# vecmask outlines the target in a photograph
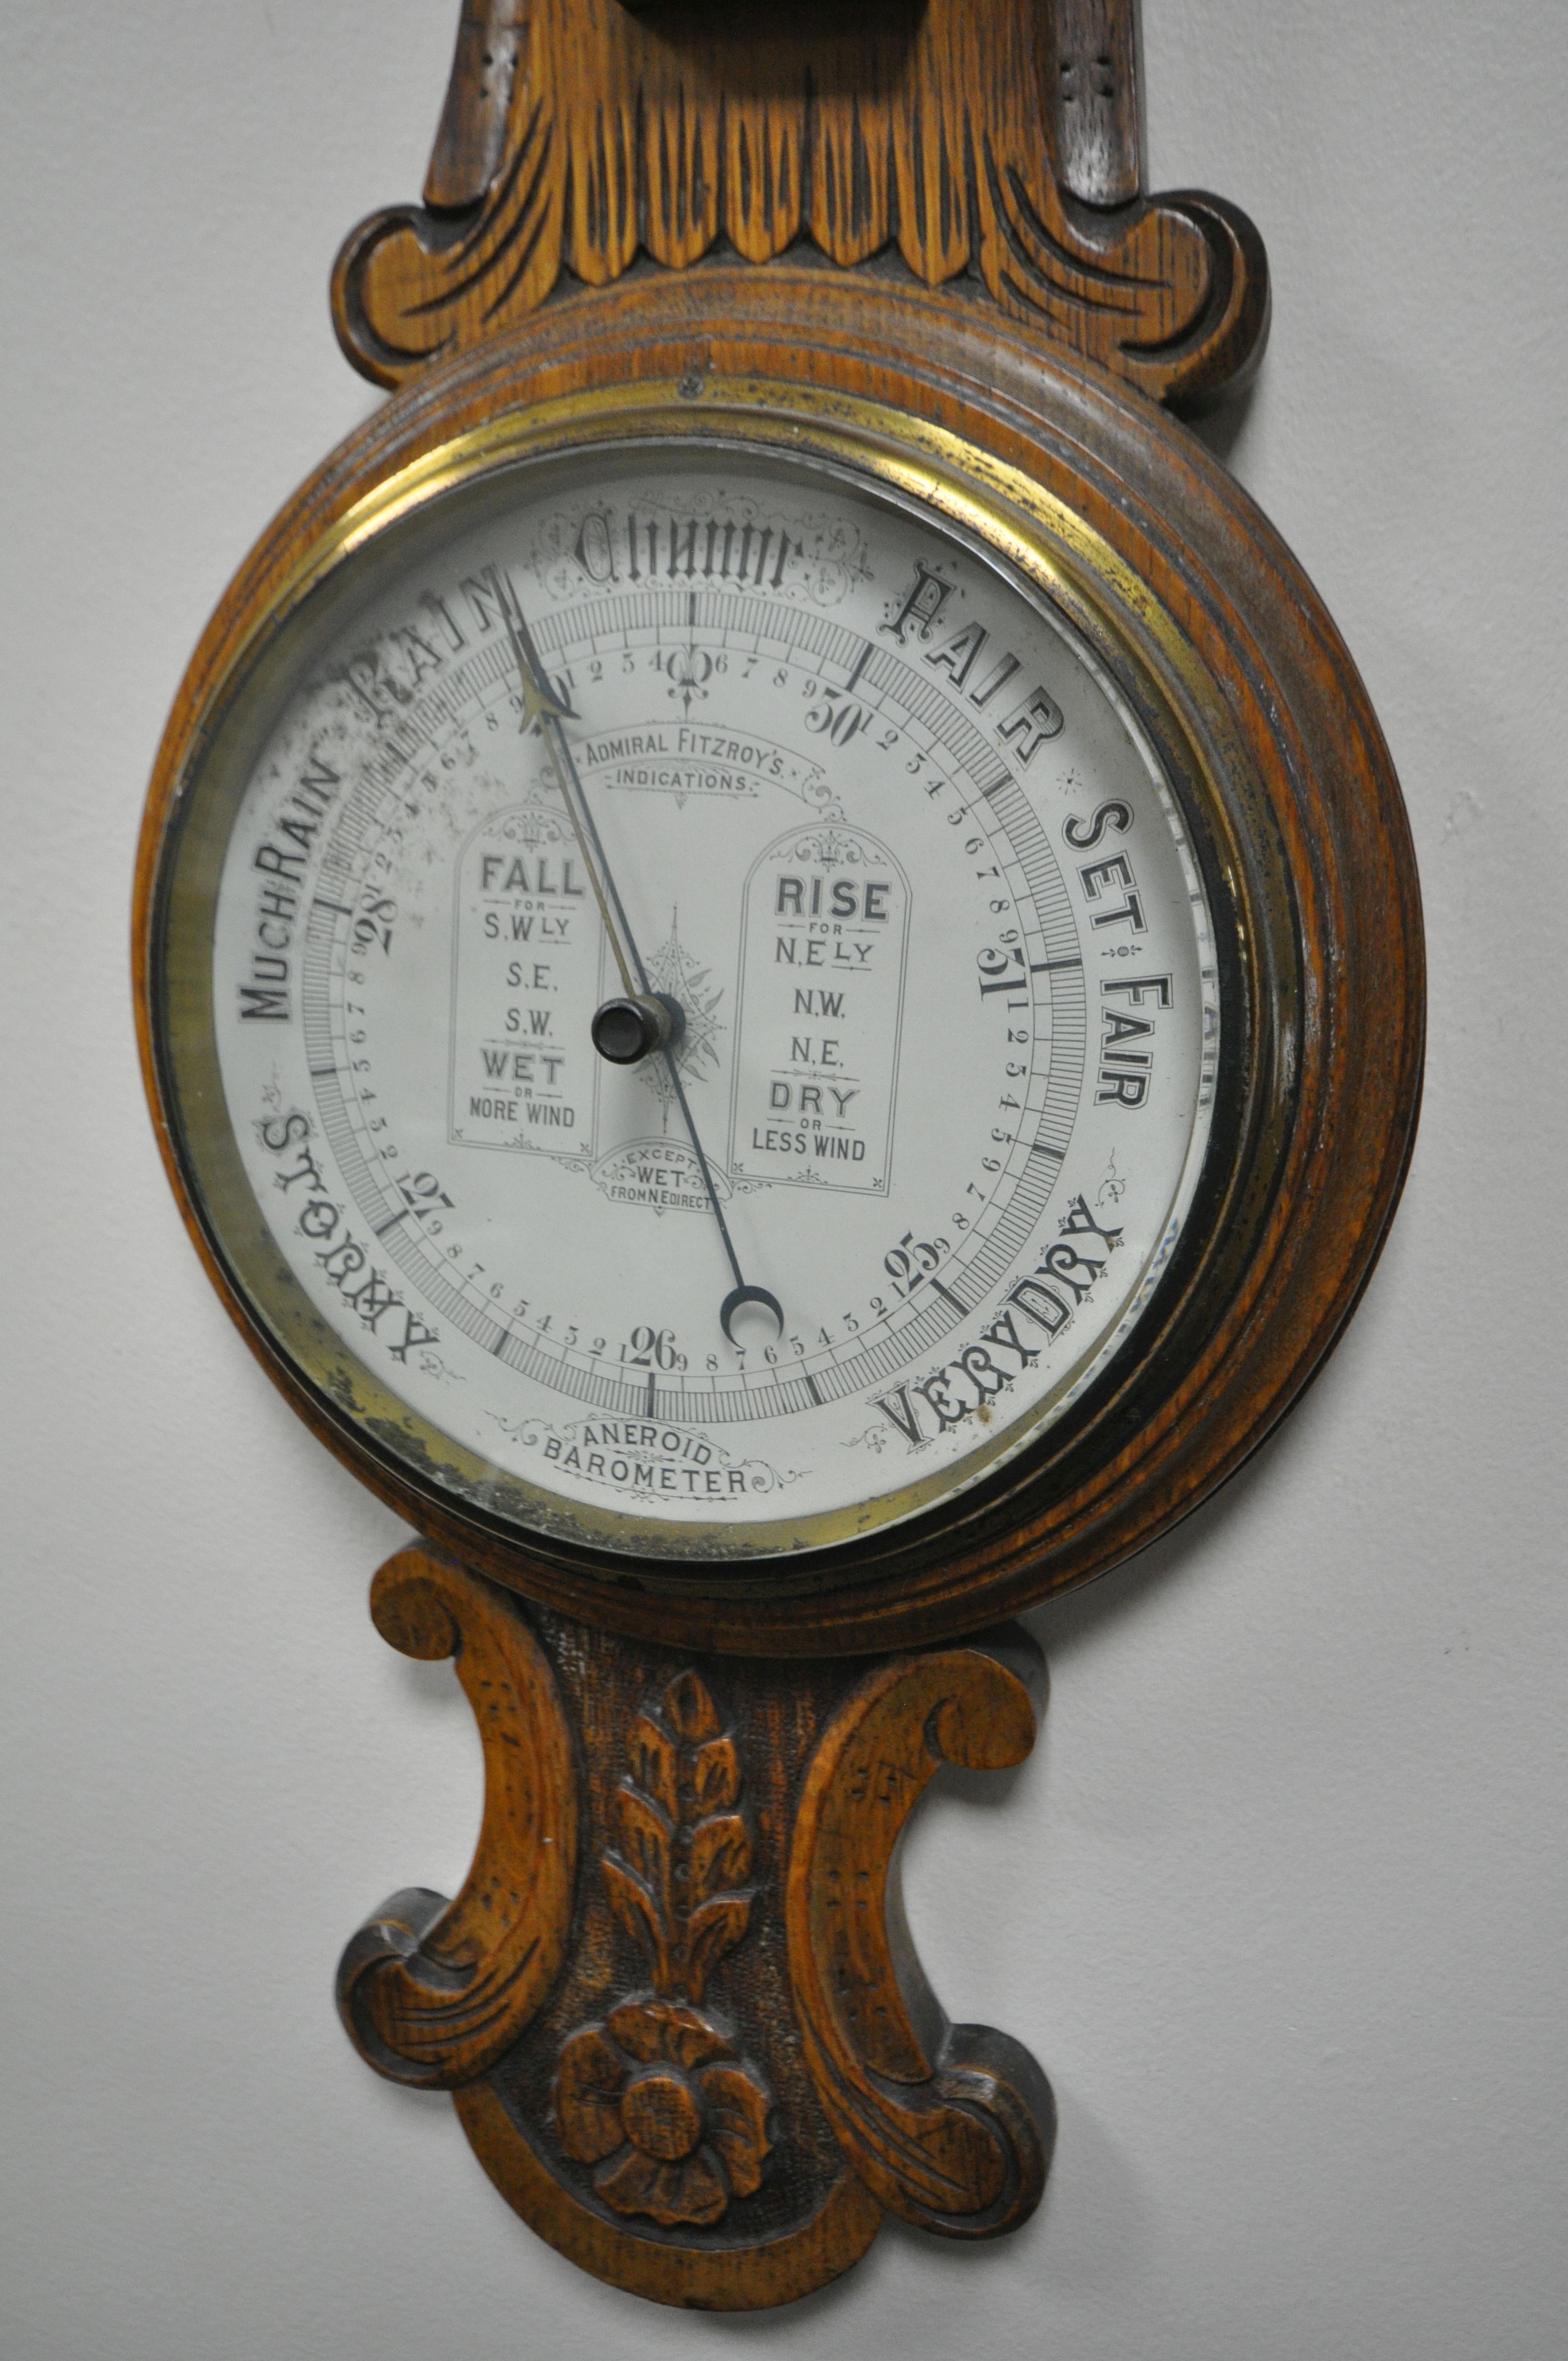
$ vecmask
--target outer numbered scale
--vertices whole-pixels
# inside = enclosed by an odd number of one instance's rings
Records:
[[[1214,199],[1143,199],[1125,11],[958,0],[762,33],[718,15],[497,1],[467,8],[424,208],[366,223],[339,258],[334,311],[350,357],[400,392],[299,493],[238,576],[194,659],[161,752],[145,831],[136,936],[144,1057],[170,1174],[207,1268],[262,1363],[325,1443],[423,1536],[376,1577],[378,1628],[408,1653],[455,1657],[487,1745],[484,1826],[460,1894],[400,1894],[347,1946],[338,1981],[345,2026],[378,2072],[452,2093],[485,2169],[532,2226],[598,2275],[666,2301],[744,2308],[789,2300],[848,2268],[889,2212],[959,2238],[1013,2228],[1036,2203],[1051,2150],[1049,2087],[1007,2036],[946,2023],[911,1954],[893,1883],[896,1836],[939,1760],[997,1767],[1028,1752],[1044,1668],[1006,1613],[1104,1570],[1170,1526],[1264,1438],[1332,1345],[1391,1218],[1416,1119],[1422,1000],[1415,877],[1395,779],[1354,669],[1308,583],[1253,507],[1157,404],[1213,393],[1255,357],[1267,311],[1256,235]]]

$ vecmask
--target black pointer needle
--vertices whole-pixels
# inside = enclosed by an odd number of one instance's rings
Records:
[[[495,569],[491,569],[519,673],[523,703],[521,724],[524,730],[537,720],[576,833],[625,991],[646,1003],[654,1002],[647,974],[600,840],[562,721],[567,709],[550,689],[528,624],[508,580],[504,586]],[[660,1050],[705,1187],[735,1283],[719,1308],[719,1323],[728,1341],[735,1345],[731,1321],[743,1307],[754,1303],[769,1311],[783,1334],[783,1308],[771,1291],[745,1281],[675,1060],[674,1042],[665,1038]]]

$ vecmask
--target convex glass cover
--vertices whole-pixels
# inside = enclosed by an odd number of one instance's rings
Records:
[[[1184,810],[1116,680],[1047,596],[976,535],[852,472],[727,445],[645,443],[503,470],[358,552],[197,775],[176,913],[193,1039],[179,1104],[205,1213],[254,1312],[339,1413],[452,1498],[515,1527],[643,1556],[745,1558],[822,1546],[919,1514],[1025,1446],[1079,1397],[1135,1326],[1181,1230],[1207,1141],[1221,1023],[1210,912]],[[640,1044],[601,1018],[618,999],[669,1014]]]

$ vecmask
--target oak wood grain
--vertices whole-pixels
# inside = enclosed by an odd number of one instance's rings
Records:
[[[1020,1762],[1033,1744],[1046,1680],[1038,1649],[1014,1626],[954,1649],[817,1665],[696,1655],[604,1632],[535,1609],[444,1554],[411,1547],[389,1561],[372,1588],[374,1620],[392,1646],[429,1659],[455,1652],[484,1745],[488,1806],[476,1871],[453,1908],[416,1888],[394,1897],[348,1944],[339,1979],[345,2024],[361,2054],[383,2076],[452,2092],[466,2135],[496,2186],[533,2230],[595,2275],[665,2304],[750,2310],[795,2300],[851,2267],[890,2211],[938,2235],[980,2240],[1015,2229],[1037,2203],[1050,2154],[1055,2106],[1040,2067],[1015,2041],[988,2026],[950,2026],[915,1956],[893,1868],[897,1839],[939,1763],[991,1771]]]
[[[1049,2088],[1035,2059],[1015,2042],[989,2027],[950,2026],[926,1981],[907,1929],[896,1872],[896,1845],[910,1815],[941,1763],[972,1771],[1012,1768],[1032,1750],[1044,1688],[1044,1662],[1016,1626],[956,1648],[879,1663],[844,1700],[824,1732],[802,1784],[792,1845],[788,1895],[792,1971],[807,2059],[834,2131],[855,2169],[883,2204],[920,2227],[953,2237],[989,2237],[1017,2227],[1038,2204],[1050,2158],[1056,2115]]]
[[[762,10],[682,2],[633,11],[613,0],[465,0],[451,83],[421,207],[393,206],[358,225],[334,270],[333,313],[344,351],[367,377],[391,387],[523,320],[572,281],[605,288],[643,258],[683,272],[722,247],[761,268],[803,244],[845,272],[892,260],[927,287],[964,280],[1037,337],[1094,360],[1157,401],[1202,402],[1255,366],[1269,317],[1266,256],[1255,228],[1234,206],[1197,192],[1146,200],[1142,191],[1134,0],[875,0]]]
[[[551,1668],[512,1600],[466,1570],[417,1547],[400,1552],[380,1569],[372,1590],[372,1615],[383,1637],[404,1654],[431,1661],[454,1655],[485,1747],[486,1793],[480,1833],[468,1875],[452,1903],[428,1889],[404,1889],[382,1906],[346,1947],[336,1980],[340,2015],[360,2054],[388,2079],[434,2089],[470,2081],[510,2048],[555,1981],[565,1956],[576,1875],[578,1803],[570,1740]]]
[[[1134,0],[866,0],[763,12],[722,0],[466,0],[422,203],[376,214],[346,241],[334,275],[334,320],[354,365],[400,394],[319,467],[242,566],[192,661],[161,747],[138,858],[134,959],[138,1040],[162,1153],[199,1253],[247,1342],[300,1414],[361,1479],[431,1537],[383,1566],[372,1592],[377,1628],[405,1654],[455,1658],[485,1746],[486,1803],[474,1862],[456,1899],[404,1888],[348,1942],[339,1972],[339,2009],[359,2054],[388,2079],[452,2092],[470,2143],[500,2193],[554,2246],[611,2284],[677,2306],[750,2310],[795,2300],[851,2267],[889,2213],[952,2238],[993,2237],[1028,2218],[1049,2168],[1055,2107],[1040,2067],[1004,2033],[948,2023],[915,1956],[897,1891],[897,1839],[939,1763],[998,1769],[1029,1752],[1044,1693],[1039,1654],[1016,1629],[933,1645],[1103,1571],[1172,1526],[1245,1460],[1319,1370],[1365,1287],[1399,1196],[1420,1102],[1425,993],[1416,872],[1394,772],[1354,664],[1300,567],[1243,492],[1153,404],[1200,403],[1255,367],[1267,326],[1267,268],[1253,226],[1218,198],[1143,194]],[[310,558],[355,505],[487,421],[641,381],[666,384],[719,436],[813,399],[873,405],[954,438],[976,485],[1011,468],[1086,525],[1135,586],[1123,657],[1219,785],[1203,847],[1225,972],[1226,1062],[1204,1183],[1131,1357],[1014,1464],[909,1526],[742,1578],[721,1563],[671,1572],[499,1529],[411,1469],[304,1380],[235,1284],[182,1144],[169,1057],[161,926],[186,790],[208,735]]]

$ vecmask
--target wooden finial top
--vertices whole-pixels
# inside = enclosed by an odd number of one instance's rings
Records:
[[[714,0],[464,0],[454,67],[421,205],[371,215],[347,239],[334,271],[333,313],[343,349],[364,375],[390,387],[524,319],[570,278],[607,287],[642,256],[670,270],[689,270],[718,251],[758,266],[806,261],[850,269],[892,255],[931,289],[956,283],[1157,401],[1198,405],[1243,376],[1260,354],[1267,320],[1266,259],[1252,224],[1223,201],[1194,192],[1147,199],[1142,191],[1133,0],[811,0],[771,17]]]

